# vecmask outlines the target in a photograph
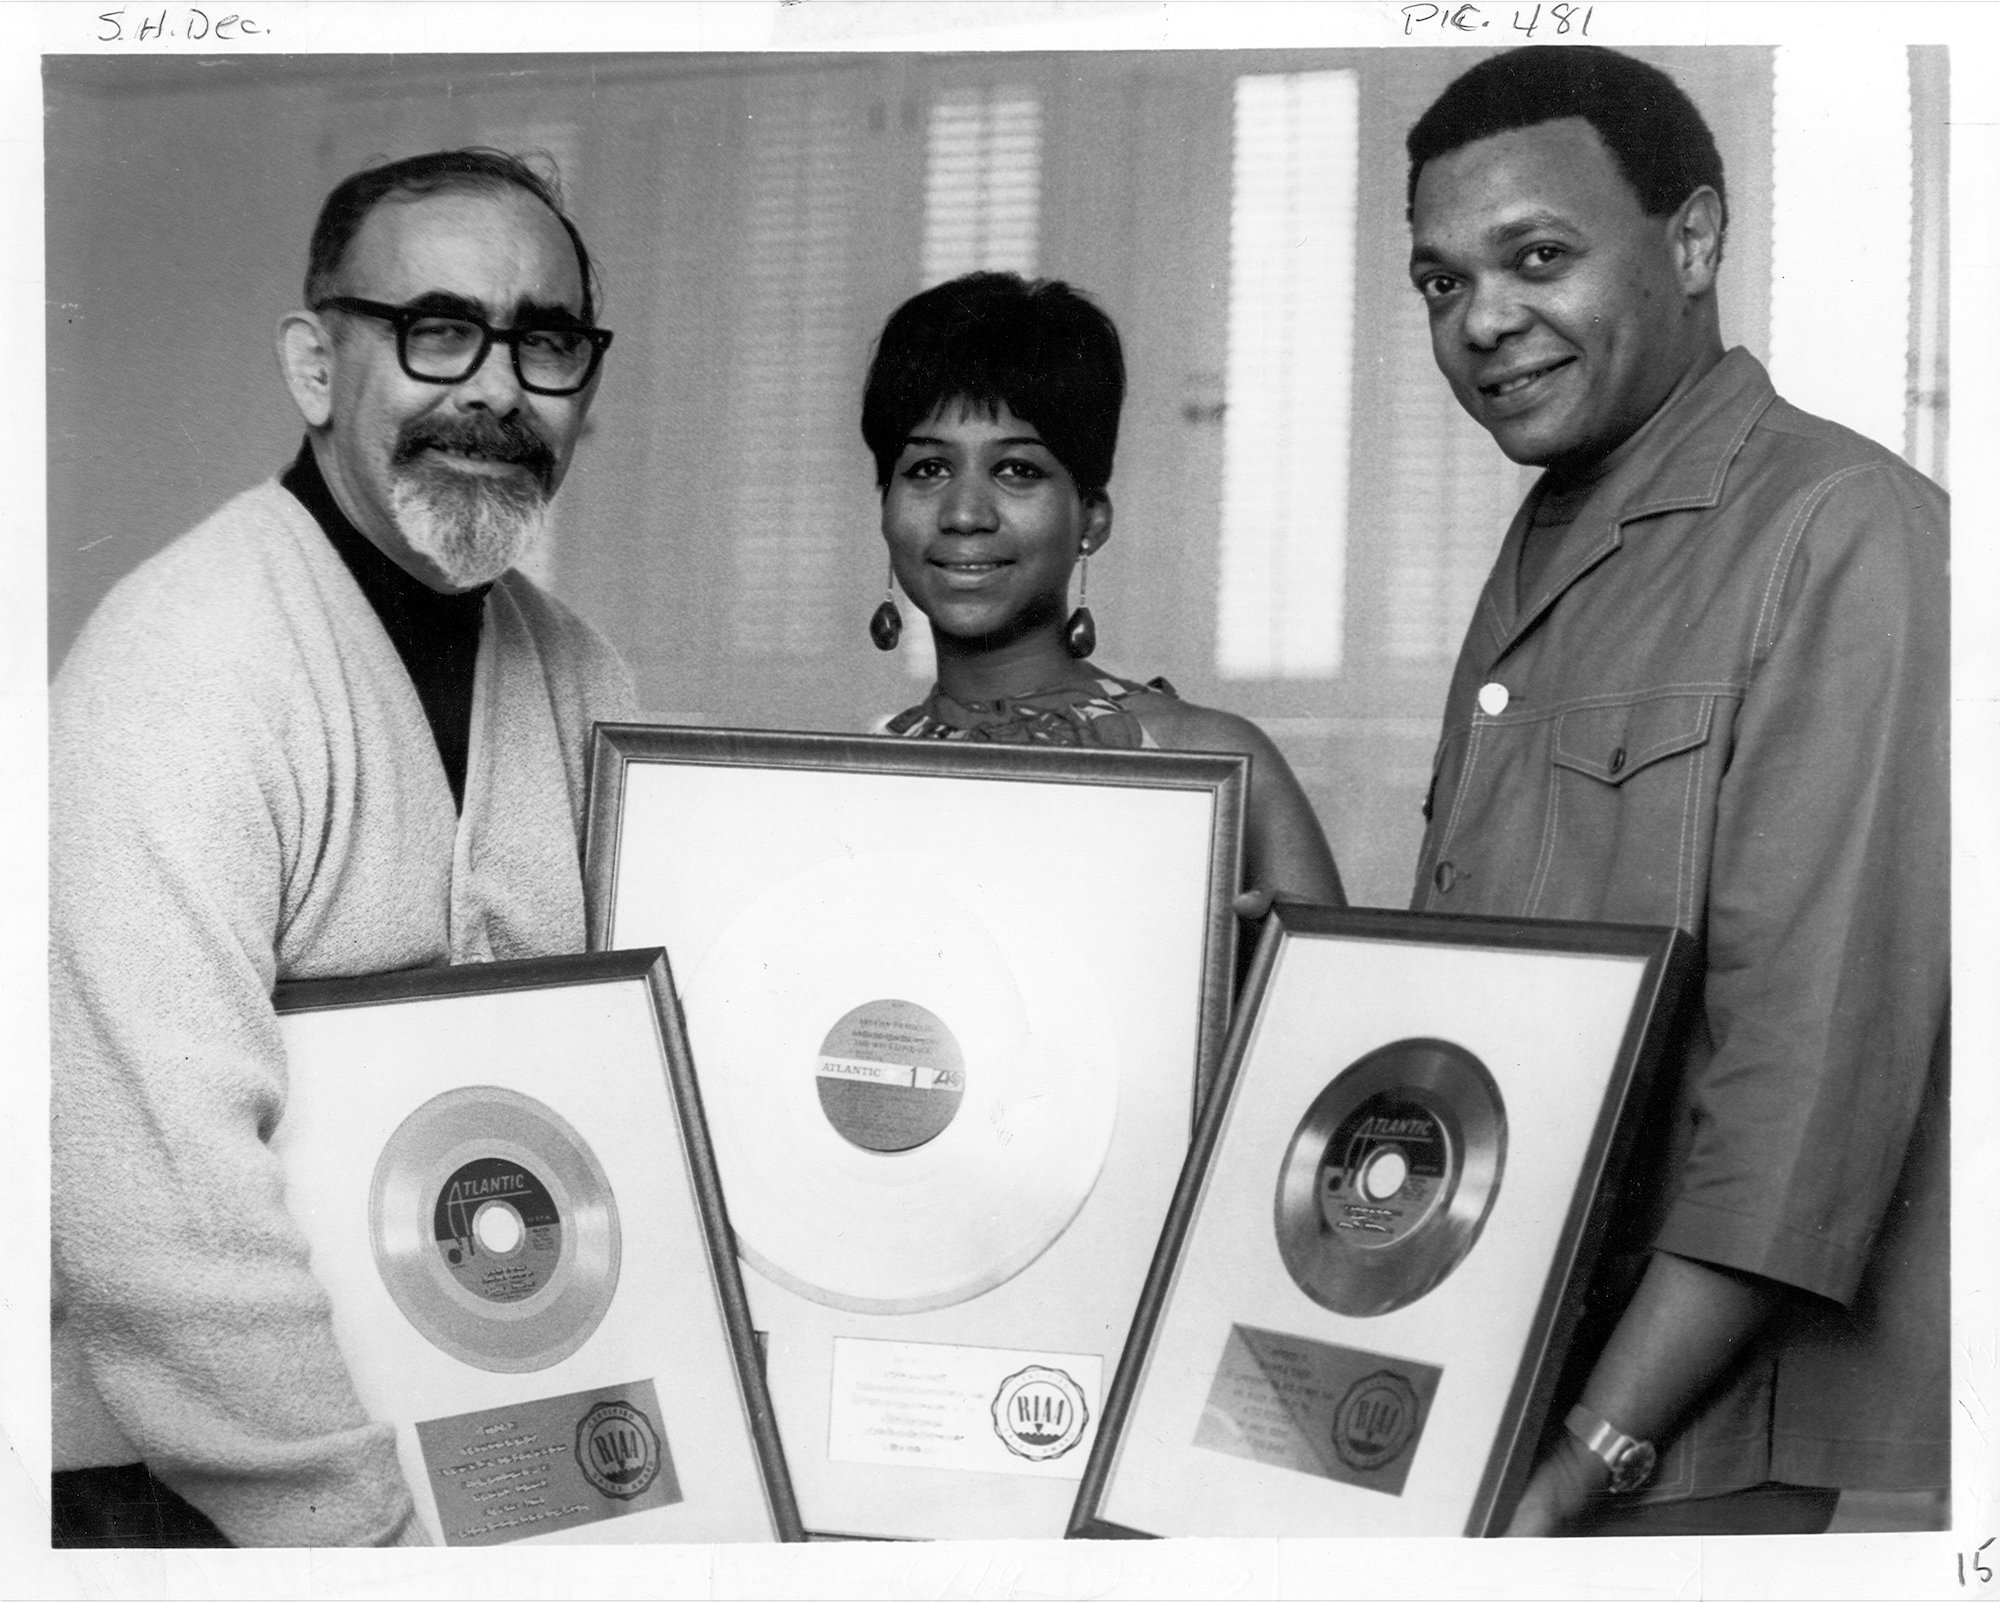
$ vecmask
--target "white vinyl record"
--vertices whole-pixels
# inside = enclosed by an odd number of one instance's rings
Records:
[[[992,933],[948,886],[894,855],[833,858],[781,882],[741,912],[684,984],[684,1005],[732,1222],[744,1258],[771,1280],[824,1305],[862,1312],[909,1312],[961,1303],[1015,1277],[1064,1233],[1101,1173],[1117,1116],[1117,1066],[1107,1026],[1055,1038],[1034,1021],[1057,1013],[1046,999],[1024,993]]]

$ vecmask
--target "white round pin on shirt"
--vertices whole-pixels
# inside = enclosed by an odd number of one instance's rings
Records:
[[[1490,716],[1498,716],[1504,712],[1510,700],[1510,692],[1504,684],[1495,681],[1487,683],[1479,690],[1477,698],[1481,710]]]

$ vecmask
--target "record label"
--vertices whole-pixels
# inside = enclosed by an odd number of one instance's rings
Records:
[[[1280,1166],[1275,1203],[1275,1228],[1280,1254],[1296,1285],[1317,1304],[1348,1317],[1376,1316],[1406,1306],[1439,1285],[1472,1250],[1498,1191],[1505,1157],[1506,1119],[1497,1084],[1483,1064],[1463,1047],[1441,1039],[1409,1039],[1382,1046],[1349,1065],[1318,1093],[1298,1125]]]
[[[964,1058],[956,1037],[938,1016],[913,1002],[880,998],[848,1011],[825,1037],[817,1059],[817,1094],[828,1121],[851,1144],[875,1152],[904,1152],[928,1143],[949,1125],[963,1100],[966,1084]]]
[[[528,1167],[508,1159],[488,1157],[463,1165],[450,1176],[439,1195],[434,1222],[438,1250],[457,1284],[488,1302],[513,1303],[533,1295],[549,1283],[561,1260],[561,1226],[558,1208],[546,1185]]]
[[[1369,1097],[1341,1124],[1330,1141],[1321,1173],[1321,1210],[1329,1228],[1351,1233],[1353,1245],[1365,1248],[1385,1246],[1405,1238],[1422,1225],[1451,1179],[1450,1142],[1442,1121],[1422,1104],[1391,1091]]]

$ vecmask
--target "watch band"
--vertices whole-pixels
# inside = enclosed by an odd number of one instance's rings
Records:
[[[1606,1488],[1613,1495],[1628,1494],[1641,1488],[1653,1474],[1657,1461],[1657,1453],[1652,1443],[1630,1436],[1580,1403],[1571,1409],[1565,1420],[1565,1428],[1608,1467],[1611,1476]]]

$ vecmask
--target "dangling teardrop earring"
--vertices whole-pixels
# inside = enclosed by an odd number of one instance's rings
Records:
[[[1096,649],[1097,635],[1093,616],[1087,605],[1089,551],[1082,551],[1079,604],[1069,617],[1064,632],[1064,646],[1072,658],[1080,660],[1088,658]]]
[[[903,627],[902,618],[893,595],[893,566],[885,585],[885,598],[871,616],[868,626],[870,636],[878,651],[889,652],[897,647]]]

